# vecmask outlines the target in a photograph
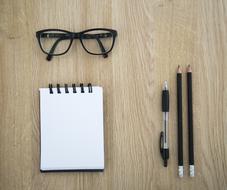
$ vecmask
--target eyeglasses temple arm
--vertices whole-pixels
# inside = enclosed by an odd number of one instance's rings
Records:
[[[96,39],[98,43],[103,54],[103,58],[107,58],[108,56],[108,54],[104,52],[106,52],[106,51],[100,39],[97,37]]]
[[[101,33],[99,34],[82,34],[81,38],[84,39],[90,39],[105,38],[111,37],[114,36],[110,33]]]
[[[71,34],[58,33],[43,33],[38,36],[41,38],[62,38],[62,37],[66,39],[69,37],[73,37],[74,39],[78,39],[80,38],[80,34],[78,33],[72,33],[71,35],[73,36],[69,36]],[[106,38],[111,37],[114,35],[111,33],[100,33],[98,34],[84,34],[82,35],[82,39],[96,39],[97,37],[100,38]]]
[[[52,54],[53,54],[59,42],[62,40],[69,39],[65,37],[63,38],[64,37],[60,38],[57,40],[55,42],[49,52],[46,58],[48,61],[52,61],[51,60],[53,56]]]
[[[69,34],[59,33],[42,33],[41,35],[40,33],[40,38],[65,38],[65,39],[69,37]]]

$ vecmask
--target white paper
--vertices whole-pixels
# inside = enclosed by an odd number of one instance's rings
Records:
[[[40,88],[40,104],[41,138],[41,158],[40,169],[41,171],[52,170],[95,170],[104,169],[104,146],[103,123],[103,93],[101,87],[92,87],[93,92],[88,94],[88,87],[84,87],[85,93],[80,93],[80,87],[77,87],[77,93],[73,93],[73,88],[68,88],[70,93],[65,93],[65,88],[60,88],[61,94],[57,94],[57,89],[53,87],[53,94],[50,94],[49,88]]]

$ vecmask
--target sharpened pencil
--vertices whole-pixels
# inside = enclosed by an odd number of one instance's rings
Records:
[[[193,136],[193,111],[192,94],[192,69],[190,65],[188,65],[187,70],[187,91],[188,109],[188,130],[189,148],[189,163],[190,177],[194,177],[195,176],[194,161],[194,153]]]
[[[179,177],[183,177],[183,127],[182,106],[182,73],[181,68],[182,67],[178,66],[177,73],[177,114],[178,124],[177,128],[178,136],[178,173]]]

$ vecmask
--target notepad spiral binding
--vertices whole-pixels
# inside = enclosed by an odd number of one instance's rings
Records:
[[[82,83],[80,83],[80,91],[81,93],[85,93],[84,84]],[[92,93],[93,89],[92,91],[92,87],[91,83],[88,83],[87,88],[88,86],[88,93]],[[77,93],[77,90],[76,89],[78,86],[77,87],[75,83],[72,84],[73,93]],[[55,93],[53,92],[53,88],[54,88],[52,84],[49,84],[49,88],[50,94],[51,94]],[[60,88],[61,88],[60,84],[57,84],[56,89],[57,87],[57,92],[58,94],[62,93]],[[66,84],[64,85],[65,91],[65,93],[69,93],[68,84]]]

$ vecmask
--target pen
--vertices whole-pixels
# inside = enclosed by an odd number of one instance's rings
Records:
[[[169,159],[169,155],[168,138],[168,121],[169,103],[169,92],[168,88],[167,81],[165,81],[163,86],[162,95],[162,103],[163,121],[163,130],[160,134],[160,151],[162,158],[164,162],[164,167],[167,167],[167,160]]]
[[[188,131],[189,137],[188,135],[189,141],[189,163],[190,177],[194,177],[195,173],[194,172],[194,155],[193,138],[193,113],[192,96],[192,70],[190,64],[187,68],[187,88],[188,110]]]
[[[183,177],[183,137],[182,118],[182,72],[180,66],[178,66],[177,73],[177,111],[178,125],[177,129],[178,135],[178,173],[179,177]]]

